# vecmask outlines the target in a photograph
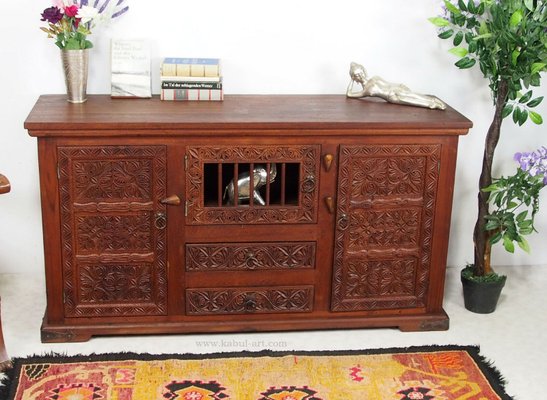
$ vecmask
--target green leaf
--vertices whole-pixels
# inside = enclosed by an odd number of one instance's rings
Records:
[[[517,215],[515,219],[519,223],[523,222],[526,217],[528,213],[528,211],[523,211]]]
[[[447,39],[451,37],[454,33],[455,32],[451,29],[448,29],[438,34],[438,37],[442,39]]]
[[[519,126],[521,126],[527,121],[528,117],[529,114],[527,110],[521,110],[518,123],[519,123]]]
[[[519,50],[516,49],[512,52],[511,57],[512,65],[515,66],[517,65],[517,62],[518,58],[520,55],[521,54]]]
[[[531,73],[532,75],[540,72],[547,66],[547,63],[533,63],[531,69]]]
[[[533,12],[534,10],[534,0],[524,0],[524,3],[527,9]]]
[[[486,187],[481,189],[481,191],[486,192],[492,192],[497,190],[498,189],[498,185],[494,183]]]
[[[535,107],[541,103],[544,97],[542,96],[539,97],[534,99],[527,103],[527,107],[533,108],[534,107]]]
[[[427,19],[436,26],[441,27],[445,27],[450,25],[450,22],[447,20],[443,18],[439,17],[435,17]]]
[[[523,14],[522,10],[518,9],[517,9],[512,15],[509,22],[511,27],[516,27],[519,25],[523,18]]]
[[[530,219],[526,220],[523,220],[518,222],[519,229],[527,229],[532,227],[533,225],[533,221]],[[526,213],[528,212],[526,211],[525,211]]]
[[[479,29],[479,34],[482,35],[488,34],[490,33],[487,25],[485,21],[483,21],[485,20],[481,21]]]
[[[473,42],[469,43],[468,48],[469,53],[476,53],[477,51],[478,46],[478,42],[474,41],[471,41]]]
[[[452,54],[456,55],[456,56],[461,58],[465,57],[468,53],[468,51],[466,48],[460,47],[455,47],[448,51]]]
[[[503,243],[505,250],[511,253],[514,253],[514,246],[513,242],[506,233],[504,236],[503,234]]]
[[[458,15],[454,15],[454,17],[453,19],[456,24],[461,27],[463,27],[465,24],[467,20],[465,16],[466,15],[460,14]]]
[[[499,232],[497,234],[490,238],[490,243],[493,245],[497,243],[501,240],[502,236],[502,234],[503,233]]]
[[[525,251],[526,253],[530,253],[530,246],[528,242],[524,237],[520,236],[519,235],[519,240],[518,238],[517,243],[521,249]]]
[[[80,48],[80,44],[78,40],[74,39],[70,39],[66,41],[65,49],[70,50],[79,50]]]
[[[543,122],[542,116],[539,114],[533,111],[529,111],[529,115],[532,122],[538,125],[541,125]]]
[[[516,125],[520,119],[520,115],[521,111],[519,108],[515,108],[513,112],[512,119],[513,117],[513,121]]]
[[[485,39],[489,38],[493,36],[491,33],[483,33],[485,34],[481,34],[475,37],[474,38],[475,41],[483,39]]]
[[[471,59],[467,57],[460,59],[459,61],[454,64],[461,69],[465,69],[473,67],[476,63],[476,61],[475,59]]]
[[[461,11],[467,11],[467,8],[465,2],[462,0],[458,0],[458,5]]]
[[[522,96],[519,100],[519,103],[523,104],[528,102],[531,98],[533,94],[532,91],[528,91],[527,93]]]
[[[448,0],[444,0],[444,3],[447,9],[447,10],[456,15],[462,14],[461,13],[461,11],[453,4]]]
[[[468,3],[468,7],[467,7],[469,11],[470,12],[474,14],[477,12],[477,11],[474,0],[469,0]]]
[[[513,111],[514,105],[512,104],[506,104],[502,111],[502,118],[505,118],[510,115]]]
[[[459,31],[455,36],[453,40],[453,42],[454,46],[458,46],[462,43],[464,36],[463,32]]]

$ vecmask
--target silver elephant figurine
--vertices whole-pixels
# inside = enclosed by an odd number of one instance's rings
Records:
[[[263,206],[266,204],[259,191],[260,188],[267,184],[268,175],[266,168],[267,167],[259,166],[253,169],[253,198],[256,203]],[[238,199],[238,204],[242,204],[243,201],[249,201],[250,197],[250,176],[249,172],[243,172],[238,175],[237,183]],[[228,204],[235,205],[234,198],[234,180],[232,179],[225,189],[223,197],[225,200],[228,196]],[[276,164],[271,162],[270,166],[269,183],[273,183],[277,175]]]

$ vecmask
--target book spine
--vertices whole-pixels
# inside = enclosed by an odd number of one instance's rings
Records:
[[[160,100],[175,101],[223,101],[223,89],[161,89]]]
[[[179,76],[202,77],[220,77],[220,59],[205,59],[165,58],[161,66],[161,76]]]
[[[198,77],[182,76],[178,76],[160,75],[160,79],[162,82],[165,81],[174,81],[187,83],[190,82],[219,82],[223,81],[221,76],[211,77]]]
[[[162,80],[161,85],[161,89],[222,89],[222,82],[192,82],[176,81]]]

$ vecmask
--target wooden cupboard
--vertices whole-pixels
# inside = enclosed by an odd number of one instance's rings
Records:
[[[25,127],[38,141],[47,290],[47,308],[42,327],[43,342],[84,341],[94,335],[396,327],[402,330],[447,330],[449,321],[442,304],[458,138],[469,130],[471,122],[453,109],[431,110],[334,95],[226,96],[224,102],[163,102],[158,99],[112,99],[108,96],[92,95],[85,104],[69,104],[62,95],[41,96],[25,122]]]

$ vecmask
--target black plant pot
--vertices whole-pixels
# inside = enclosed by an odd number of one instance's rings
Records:
[[[465,278],[462,273],[461,279],[463,287],[464,299],[465,308],[472,312],[484,314],[491,313],[495,311],[501,293],[506,281],[506,276],[501,276],[499,280],[488,282],[479,282]]]

